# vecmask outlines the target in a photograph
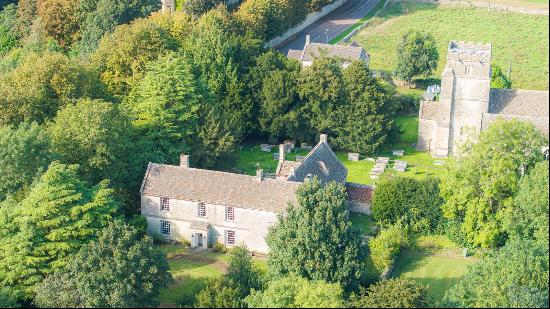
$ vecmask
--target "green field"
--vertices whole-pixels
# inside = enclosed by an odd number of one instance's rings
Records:
[[[392,160],[397,159],[406,161],[409,165],[407,171],[403,173],[395,172],[390,168],[386,169],[386,173],[393,173],[409,177],[420,178],[428,176],[442,176],[445,172],[444,166],[438,166],[434,165],[434,160],[429,153],[417,151],[411,144],[417,141],[418,127],[418,119],[416,115],[409,115],[396,117],[396,122],[402,132],[399,141],[394,144],[384,146],[382,150],[378,153],[370,156],[371,160],[363,156],[360,161],[348,161],[346,151],[335,151],[338,157],[348,169],[348,181],[364,184],[375,184],[375,180],[370,179],[369,173],[374,165],[374,158],[380,156],[390,157]],[[276,169],[278,161],[273,158],[273,153],[277,152],[278,148],[274,147],[270,153],[260,151],[259,143],[245,144],[239,152],[238,158],[234,171],[244,173],[250,175],[255,175],[257,167],[263,168],[265,172],[274,173]],[[294,152],[286,155],[287,160],[294,160],[297,155],[305,155],[309,152],[297,148]],[[399,149],[405,150],[405,155],[402,157],[396,157],[392,155],[392,150],[397,150]]]
[[[371,59],[370,66],[374,69],[380,70],[393,71],[396,61],[397,54],[396,50],[403,34],[410,30],[420,30],[429,32],[436,38],[440,55],[440,59],[437,71],[431,78],[438,79],[445,65],[446,51],[450,40],[493,43],[493,62],[503,68],[506,73],[511,63],[512,69],[511,77],[514,88],[548,90],[549,40],[549,20],[548,16],[513,13],[483,9],[457,8],[416,3],[404,2],[390,5],[369,21],[368,25],[351,38],[359,43],[370,53]]]

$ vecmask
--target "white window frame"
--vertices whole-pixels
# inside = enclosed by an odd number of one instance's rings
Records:
[[[169,212],[170,210],[170,199],[166,197],[160,197],[160,206],[161,212]]]
[[[200,217],[206,217],[207,215],[207,213],[206,204],[202,202],[199,202],[197,206],[197,216]]]
[[[236,231],[234,230],[226,230],[225,233],[225,244],[231,246],[236,245]]]
[[[160,220],[160,233],[163,235],[171,235],[171,222],[166,220]]]
[[[228,221],[235,221],[235,208],[233,207],[226,206],[225,211],[225,220]]]

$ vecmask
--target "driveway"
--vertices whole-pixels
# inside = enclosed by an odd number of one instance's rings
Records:
[[[353,25],[370,12],[375,7],[379,0],[350,0],[337,9],[309,27],[305,29],[293,38],[276,48],[278,50],[286,54],[289,49],[302,50],[305,44],[305,39],[307,34],[311,34],[311,42],[326,43],[328,42],[343,32],[349,27]]]

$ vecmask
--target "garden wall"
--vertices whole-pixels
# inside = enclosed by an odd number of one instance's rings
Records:
[[[266,44],[267,47],[274,47],[279,46],[311,25],[349,1],[350,0],[338,0],[331,4],[324,7],[321,11],[309,14],[305,20],[300,24],[286,31],[286,32],[279,36],[270,40]]]

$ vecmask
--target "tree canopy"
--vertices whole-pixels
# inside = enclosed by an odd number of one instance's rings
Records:
[[[54,162],[32,187],[27,195],[20,202],[9,199],[0,205],[0,286],[12,287],[18,299],[32,297],[35,286],[41,282],[45,276],[65,266],[73,257],[82,245],[94,239],[97,233],[114,217],[118,215],[120,206],[107,182],[101,182],[93,187],[81,180],[77,173],[78,165],[65,165]]]
[[[414,281],[406,279],[395,278],[395,279],[382,280],[375,284],[371,285],[368,289],[364,289],[358,294],[352,294],[349,301],[352,308],[429,308],[431,303],[428,296],[426,287]]]
[[[82,247],[66,266],[47,277],[36,289],[35,304],[41,307],[58,307],[67,308],[92,307],[109,308],[132,307],[158,307],[157,297],[161,288],[165,287],[171,280],[165,255],[154,246],[152,240],[146,236],[142,238],[139,232],[119,221],[111,222],[99,235],[98,239]]]
[[[277,224],[269,230],[266,240],[270,250],[268,257],[268,271],[274,277],[285,277],[293,274],[311,280],[323,280],[330,283],[339,283],[346,289],[352,289],[356,287],[365,269],[366,252],[360,235],[352,227],[348,217],[345,188],[341,185],[332,182],[323,187],[318,179],[314,178],[300,186],[297,192],[298,204],[288,208],[284,216],[280,215]]]
[[[396,76],[410,83],[414,80],[412,79],[419,76],[429,76],[437,67],[439,56],[435,39],[431,34],[425,32],[412,30],[404,34],[398,49],[397,65],[395,71]]]
[[[515,120],[507,121],[500,119],[492,124],[487,130],[480,133],[479,142],[467,141],[463,146],[461,155],[450,162],[448,175],[443,180],[441,184],[441,194],[445,201],[442,207],[444,216],[449,219],[458,221],[462,231],[471,245],[485,247],[495,247],[503,245],[507,237],[507,232],[504,225],[507,215],[515,211],[514,197],[518,192],[520,178],[531,170],[536,163],[544,159],[540,149],[546,142],[546,138],[530,123]]]

